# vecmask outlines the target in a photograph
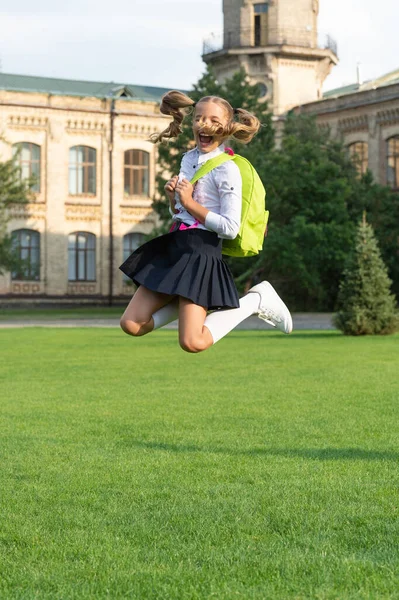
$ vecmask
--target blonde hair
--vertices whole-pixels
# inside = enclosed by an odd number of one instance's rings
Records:
[[[162,98],[160,108],[161,113],[172,116],[173,120],[165,130],[158,134],[154,134],[151,138],[154,143],[160,142],[164,140],[177,137],[182,131],[181,125],[185,117],[190,111],[189,109],[197,106],[202,103],[209,102],[213,102],[225,109],[228,119],[226,126],[219,124],[203,126],[207,134],[212,135],[218,134],[225,138],[232,138],[240,142],[245,144],[249,143],[258,131],[261,125],[259,120],[256,116],[244,109],[240,108],[233,108],[227,100],[217,96],[206,96],[195,102],[184,93],[173,90],[166,93]]]

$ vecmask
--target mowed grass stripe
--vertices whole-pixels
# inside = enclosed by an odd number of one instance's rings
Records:
[[[179,349],[175,331],[162,331],[135,341],[114,329],[20,329],[1,331],[1,463],[0,598],[222,598],[398,598],[399,381],[397,376],[399,337],[346,338],[335,332],[299,332],[287,337],[274,332],[235,332],[202,355],[188,355]]]

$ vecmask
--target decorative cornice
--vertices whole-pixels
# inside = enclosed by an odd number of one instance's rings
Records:
[[[368,115],[363,115],[361,116],[351,117],[339,120],[338,123],[338,129],[342,132],[356,131],[367,130],[369,129]]]
[[[68,282],[67,295],[77,295],[94,294],[98,293],[97,290],[97,282],[92,282],[88,283]]]
[[[160,131],[157,126],[153,125],[144,124],[136,123],[123,123],[119,129],[119,134],[124,137],[134,136],[135,137],[140,136],[146,137],[154,133],[159,133]]]
[[[46,204],[42,203],[38,204],[34,203],[30,203],[28,204],[17,204],[13,205],[10,209],[10,216],[13,218],[20,218],[27,219],[31,218],[40,219],[46,219],[46,211],[47,209]]]
[[[41,282],[24,282],[12,282],[11,287],[11,294],[39,294],[43,292],[43,286]]]
[[[389,125],[394,124],[399,122],[399,108],[395,108],[393,109],[389,109],[384,111],[380,111],[378,112],[376,117],[376,121],[378,125]]]
[[[132,222],[145,222],[154,224],[155,220],[155,215],[154,211],[150,208],[136,207],[121,207],[121,222],[129,223]]]
[[[65,205],[65,216],[66,220],[71,221],[100,221],[102,216],[102,210],[101,206],[83,205]]]
[[[67,123],[65,128],[68,133],[83,133],[81,132],[92,134],[101,134],[105,133],[105,124],[101,122],[88,120],[76,119],[77,120],[68,119]]]
[[[47,129],[48,125],[48,117],[40,117],[36,115],[23,116],[21,115],[10,115],[7,121],[7,125],[11,128],[16,129],[26,129],[33,130],[42,129]]]

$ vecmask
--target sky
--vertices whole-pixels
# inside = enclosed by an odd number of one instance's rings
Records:
[[[203,40],[212,33],[221,33],[223,29],[222,0],[119,0],[113,4],[108,0],[69,0],[65,2],[54,0],[0,0],[0,56],[2,72],[8,73],[124,83],[189,90],[206,69],[201,57]],[[319,29],[320,34],[330,34],[337,42],[340,62],[327,79],[323,89],[327,90],[356,81],[356,67],[359,62],[363,82],[399,68],[399,37],[397,33],[399,17],[399,0],[320,0]]]

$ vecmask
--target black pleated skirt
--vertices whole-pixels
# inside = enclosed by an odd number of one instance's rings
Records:
[[[146,243],[133,252],[119,268],[138,286],[142,285],[151,290],[167,294],[181,296],[190,300],[194,303],[210,310],[239,307],[238,293],[230,269],[221,257],[222,241],[216,233],[201,229],[187,229],[174,231],[156,238]]]

